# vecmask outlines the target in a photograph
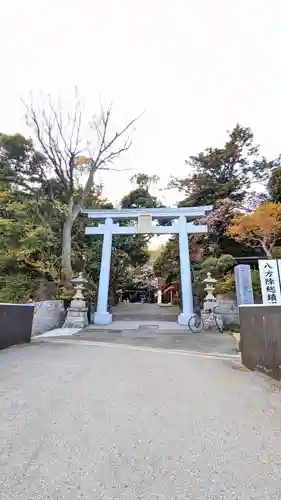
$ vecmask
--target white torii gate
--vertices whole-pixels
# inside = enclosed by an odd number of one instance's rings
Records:
[[[193,300],[188,237],[188,233],[205,233],[209,231],[206,225],[195,225],[193,221],[205,215],[206,212],[212,210],[213,206],[198,206],[200,207],[180,208],[128,209],[82,210],[82,213],[87,214],[90,219],[100,220],[104,221],[97,226],[90,226],[85,228],[85,235],[98,235],[103,234],[103,240],[100,273],[97,307],[94,317],[94,323],[102,325],[110,324],[112,321],[112,316],[108,310],[108,298],[112,243],[112,234],[125,235],[129,235],[141,233],[146,234],[179,234],[180,269],[181,279],[182,311],[178,318],[178,323],[182,325],[188,325],[189,319],[193,313]],[[113,220],[121,220],[138,221],[138,224],[123,227]],[[171,226],[157,226],[154,219],[161,220],[159,219],[172,221]]]

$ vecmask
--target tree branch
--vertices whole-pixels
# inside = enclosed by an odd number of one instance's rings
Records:
[[[90,155],[90,165],[88,178],[80,198],[80,206],[85,200],[91,190],[93,185],[95,173],[99,170],[111,170],[106,165],[113,162],[117,158],[124,152],[128,151],[131,145],[131,140],[126,139],[122,146],[118,147],[115,151],[109,151],[118,141],[132,126],[142,115],[144,113],[129,121],[120,131],[115,133],[110,139],[107,139],[108,129],[112,110],[111,106],[105,113],[103,110],[99,120],[94,122],[92,126],[96,133],[97,138],[100,143],[98,149],[97,155]]]
[[[32,128],[41,147],[56,175],[62,183],[66,191],[72,192],[74,188],[74,180],[75,158],[79,153],[78,149],[81,139],[80,130],[81,132],[82,114],[79,100],[76,100],[74,114],[70,116],[66,125],[64,124],[63,113],[61,103],[56,109],[49,96],[47,108],[35,110],[32,98],[30,104],[22,101],[26,110],[27,122]]]

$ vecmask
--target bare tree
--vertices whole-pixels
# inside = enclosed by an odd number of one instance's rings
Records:
[[[101,108],[99,115],[93,117],[89,129],[90,136],[85,137],[82,128],[82,108],[80,100],[76,92],[74,102],[74,107],[72,113],[65,113],[61,103],[55,104],[50,96],[42,107],[37,106],[31,96],[29,103],[24,102],[26,113],[27,123],[32,128],[41,149],[47,159],[50,169],[49,176],[57,179],[63,189],[65,199],[67,204],[62,234],[61,275],[63,283],[67,286],[72,276],[71,254],[72,246],[72,230],[73,224],[91,191],[94,185],[95,174],[98,171],[111,169],[114,161],[130,148],[131,144],[130,134],[135,123],[139,117],[130,120],[118,131],[112,132],[112,106],[105,110]]]

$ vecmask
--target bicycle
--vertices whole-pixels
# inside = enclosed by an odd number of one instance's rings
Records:
[[[219,306],[215,306],[214,308],[204,312],[209,315],[204,317],[200,314],[195,314],[191,316],[188,322],[188,326],[192,333],[200,333],[204,330],[207,330],[215,324],[218,331],[222,334],[223,332],[223,324],[221,319],[215,311]]]

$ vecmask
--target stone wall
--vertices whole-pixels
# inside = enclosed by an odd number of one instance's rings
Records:
[[[218,305],[216,312],[222,316],[225,325],[230,324],[239,324],[239,316],[236,298],[226,294],[223,294],[219,295],[219,293],[216,297],[216,301]]]
[[[259,370],[279,380],[281,379],[281,336],[280,332],[281,318],[281,305],[257,305],[242,305],[239,307],[240,325],[240,344],[242,363],[248,368],[252,370]]]
[[[44,333],[45,332],[62,326],[65,316],[63,301],[57,300],[49,300],[51,301],[35,302],[34,305],[34,314],[32,330],[32,336]]]

